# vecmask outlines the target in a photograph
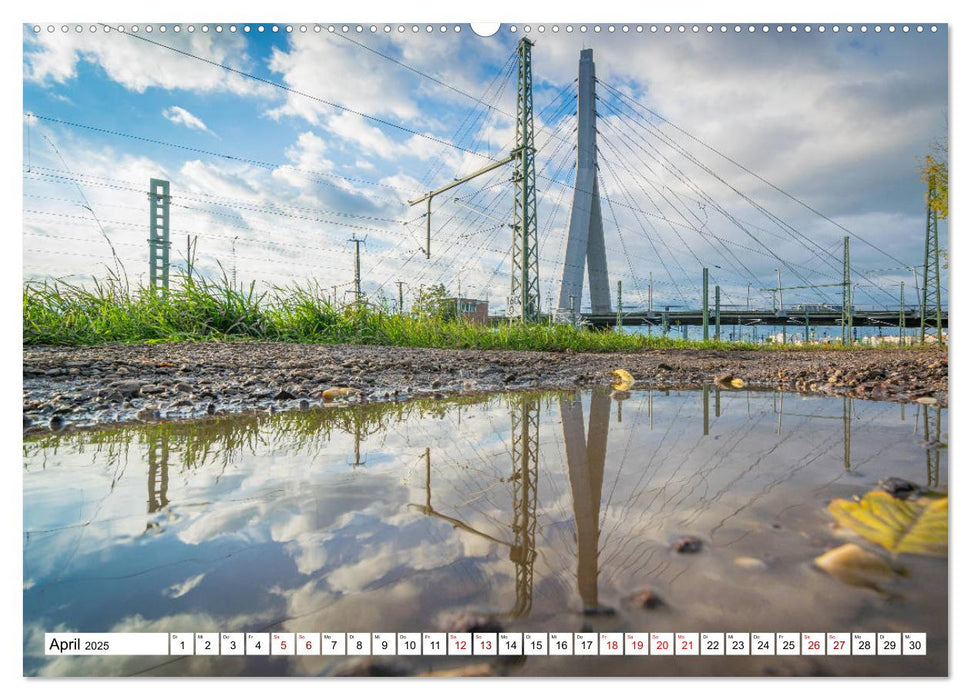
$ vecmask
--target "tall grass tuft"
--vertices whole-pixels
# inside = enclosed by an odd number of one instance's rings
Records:
[[[224,275],[220,280],[208,281],[184,276],[165,293],[143,287],[133,290],[114,279],[87,287],[60,282],[27,283],[23,291],[23,345],[79,345],[176,341],[244,339],[333,344],[341,343],[415,347],[596,352],[634,351],[644,349],[688,347],[718,349],[766,349],[763,344],[687,341],[665,337],[624,334],[609,329],[593,330],[564,325],[510,323],[488,326],[458,320],[420,319],[365,304],[337,306],[313,283],[274,288],[257,294],[254,286],[237,290]]]

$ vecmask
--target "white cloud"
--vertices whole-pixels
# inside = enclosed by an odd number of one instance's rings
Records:
[[[27,28],[24,50],[24,80],[47,86],[66,83],[77,77],[80,61],[99,65],[111,80],[137,93],[143,93],[149,88],[178,89],[202,92],[229,92],[242,95],[276,95],[274,88],[215,66],[120,32],[41,33],[35,34]],[[152,41],[170,46],[213,62],[241,70],[252,67],[246,51],[246,40],[242,35],[218,35],[198,33],[184,33],[153,37]]]
[[[174,124],[180,124],[185,126],[190,129],[198,130],[212,134],[211,130],[207,126],[202,120],[187,110],[181,107],[174,105],[162,111],[163,116]]]

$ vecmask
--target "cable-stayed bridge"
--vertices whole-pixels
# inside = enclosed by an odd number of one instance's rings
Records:
[[[181,189],[174,181],[167,196],[173,233],[231,244],[233,276],[242,267],[241,281],[273,279],[258,268],[279,257],[293,279],[303,276],[319,280],[334,302],[393,299],[396,283],[401,301],[439,283],[459,297],[497,298],[505,318],[583,322],[593,325],[699,325],[717,336],[720,325],[842,326],[947,327],[946,293],[943,301],[936,217],[928,210],[924,249],[905,259],[882,243],[869,240],[749,169],[685,128],[671,123],[627,87],[597,79],[592,50],[581,50],[577,80],[565,85],[543,84],[533,109],[532,42],[523,40],[476,95],[339,32],[329,41],[343,41],[465,98],[473,104],[450,137],[433,135],[347,104],[336,103],[140,35],[128,38],[210,65],[199,70],[225,70],[362,119],[382,130],[425,141],[440,152],[424,173],[409,173],[421,187],[248,158],[35,114],[26,115],[27,129],[44,125],[185,151],[197,158],[240,163],[274,173],[288,171],[323,187],[364,187],[382,210],[368,214],[222,196]],[[70,215],[25,203],[26,219],[73,218],[80,225],[96,222],[102,233],[144,229],[144,224],[108,214],[87,202],[84,190],[101,189],[145,194],[145,184],[83,173],[62,159],[60,168],[28,162],[24,180],[76,188],[82,197],[81,209]],[[206,217],[221,226],[182,228],[178,220],[189,215]],[[345,240],[371,235],[362,256],[353,257]],[[178,238],[158,238],[150,236],[159,261]],[[515,134],[502,149],[486,133],[504,130]],[[868,268],[878,259],[884,267],[869,270],[854,261],[865,251]],[[145,266],[141,254],[126,261]],[[196,272],[203,273],[206,261],[195,261]],[[34,152],[44,145],[35,133]],[[25,193],[38,201],[54,198]],[[131,208],[145,207],[135,196]],[[216,261],[229,267],[225,254]],[[242,217],[246,227],[233,228]]]

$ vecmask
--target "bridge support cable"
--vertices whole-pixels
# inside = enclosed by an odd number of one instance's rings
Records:
[[[787,261],[783,259],[757,237],[735,217],[723,208],[712,198],[703,191],[696,187],[696,191],[717,211],[736,226],[740,230],[748,236],[760,246],[763,250],[763,254],[777,261],[788,269],[809,287],[813,286],[811,282],[794,269]],[[750,279],[758,281],[757,277],[749,269]],[[639,182],[641,178],[637,178],[628,168],[628,173]],[[696,254],[692,253],[701,266],[705,264],[700,260]],[[665,201],[674,209],[674,205],[665,197]],[[650,196],[641,185],[641,188],[650,199]],[[643,166],[650,168],[651,167],[642,161]],[[679,236],[683,243],[687,246],[687,243]],[[650,156],[654,159],[657,160],[655,156]],[[691,182],[689,179],[687,184]],[[621,162],[624,159],[620,158]],[[616,154],[616,148],[614,150]]]
[[[682,146],[661,131],[645,117],[630,107],[630,103],[638,104],[616,89],[600,81],[609,90],[611,95],[616,97],[631,110],[631,114],[647,132],[651,134],[682,155],[695,165],[727,187],[782,229],[788,231],[794,239],[801,240],[807,248],[814,248],[823,253],[827,252],[819,244],[810,237],[803,234],[792,226],[729,183]],[[857,276],[867,280],[876,288],[893,298],[893,294],[886,290],[881,288],[860,271],[853,271]],[[791,198],[795,198],[743,167],[742,169]],[[869,246],[896,261],[896,258],[864,239],[861,239]],[[843,230],[847,229],[804,204],[799,202],[814,212]],[[640,106],[664,121],[662,117],[641,105]],[[839,262],[838,258],[829,263],[833,265]],[[861,238],[851,232],[846,231],[857,238]],[[782,260],[778,262],[785,264]]]
[[[751,270],[738,258],[721,237],[716,236],[704,230],[707,224],[707,220],[702,222],[700,218],[693,214],[698,222],[697,226],[692,224],[684,213],[665,197],[665,201],[679,214],[689,228],[708,238],[712,238],[718,241],[725,249],[725,253],[720,252],[714,245],[709,242],[715,252],[721,256],[723,260],[734,267],[741,277],[745,280],[745,274],[740,273],[739,268],[743,269],[748,276],[748,281],[759,282],[756,274]],[[675,175],[681,182],[701,196],[702,200],[697,203],[701,206],[707,204],[712,206],[720,213],[725,215],[717,203],[690,179],[679,170],[680,175]],[[608,126],[618,134],[628,151],[646,168],[653,173],[653,169],[634,149],[634,143],[631,138],[622,133],[612,122],[607,121]],[[681,197],[669,186],[665,186],[690,213],[690,209]],[[654,190],[661,194],[656,185],[642,175],[642,179],[650,184]],[[605,143],[611,146],[616,154],[617,146],[612,146],[609,139],[605,139]]]
[[[657,258],[658,263],[667,274],[670,280],[683,304],[687,307],[688,303],[686,296],[672,273],[670,264],[665,261],[673,262],[680,269],[684,279],[688,278],[687,272],[652,222],[647,221],[655,236],[650,235],[645,228],[644,223],[635,210],[634,217]],[[609,159],[604,159],[603,163],[606,169],[611,175],[628,202],[633,202],[633,198],[625,183],[617,176]],[[665,249],[668,256],[665,260],[655,245],[655,238]]]
[[[620,99],[645,111],[689,138],[768,186],[788,198],[842,230],[847,234],[853,237],[899,264],[905,266],[906,264],[889,253],[838,223],[824,214],[746,167],[675,124],[656,112],[625,94],[616,88],[600,81],[609,90]]]
[[[687,217],[651,182],[642,176],[640,177],[632,171],[629,165],[609,139],[604,139],[604,146],[614,154],[617,160],[628,175],[638,186],[651,203],[668,223],[674,233],[699,264],[703,266],[706,265],[695,252],[680,233],[672,220],[665,217],[658,204],[644,187],[643,182],[647,182],[661,198],[671,206],[685,222],[685,227],[699,234],[711,246],[713,251],[729,266],[733,267],[735,271],[741,278],[746,279],[745,273],[740,270],[745,270],[749,280],[757,280],[756,276],[734,253],[721,238],[707,233],[691,223]],[[720,251],[709,239],[714,238],[728,251],[728,255]]]

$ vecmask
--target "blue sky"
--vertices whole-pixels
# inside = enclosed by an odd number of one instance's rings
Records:
[[[80,282],[113,267],[107,235],[132,281],[146,281],[147,179],[160,176],[172,181],[172,264],[184,265],[186,235],[198,236],[197,271],[215,277],[236,264],[239,282],[263,287],[312,280],[344,299],[352,277],[350,236],[367,237],[362,264],[365,292],[395,298],[399,278],[407,283],[406,294],[439,282],[502,307],[508,290],[511,198],[508,171],[500,170],[435,201],[431,260],[424,260],[422,210],[405,202],[507,153],[513,141],[514,87],[511,58],[524,26],[481,39],[465,25],[391,31],[308,25],[250,26],[225,23],[137,32],[24,29],[24,113],[24,182],[24,275],[29,279],[52,276]],[[923,262],[923,211],[918,159],[947,129],[947,30],[916,32],[824,32],[729,25],[728,31],[670,31],[588,25],[586,31],[532,27],[538,157],[542,304],[558,290],[572,179],[573,82],[580,48],[593,48],[599,79],[601,186],[611,281],[624,280],[626,306],[644,305],[650,278],[656,304],[697,305],[702,265],[709,266],[727,304],[764,304],[781,266],[784,286],[837,282],[843,227],[850,230],[859,304],[892,306],[902,280],[913,303],[913,274],[903,266]],[[833,220],[827,221],[644,110],[650,109]],[[791,293],[788,303],[813,301],[813,291]],[[280,88],[213,64],[221,64],[286,87]]]

